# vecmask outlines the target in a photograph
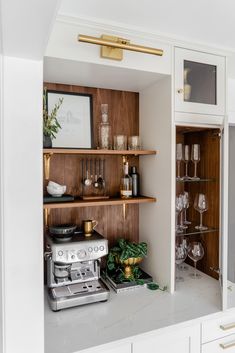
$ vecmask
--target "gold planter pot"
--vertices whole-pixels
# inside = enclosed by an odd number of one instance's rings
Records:
[[[132,266],[139,264],[144,259],[141,257],[133,258],[133,257],[125,260],[121,260],[118,258],[116,259],[117,263],[119,263],[123,265],[124,267],[124,274],[127,279],[131,277],[132,275]]]

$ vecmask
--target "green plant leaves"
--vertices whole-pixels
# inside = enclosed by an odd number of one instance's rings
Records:
[[[47,108],[47,99],[46,97],[47,91],[46,87],[44,90],[43,97],[43,134],[52,138],[56,138],[56,135],[61,127],[57,119],[57,114],[60,107],[63,102],[63,98],[59,98],[58,104],[57,102],[49,115]]]

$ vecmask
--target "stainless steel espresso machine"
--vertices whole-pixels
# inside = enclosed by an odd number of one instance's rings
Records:
[[[100,278],[100,259],[108,253],[108,241],[102,237],[99,233],[95,232],[89,238],[83,234],[75,234],[70,238],[58,239],[50,235],[46,235],[46,243],[47,251],[45,255],[47,264],[47,276],[48,298],[51,309],[54,311],[85,304],[101,301],[106,301],[109,297],[109,288],[104,284]]]

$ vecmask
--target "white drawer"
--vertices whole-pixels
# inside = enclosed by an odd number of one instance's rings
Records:
[[[213,341],[213,340],[228,336],[228,335],[235,334],[235,313],[231,314],[225,314],[220,317],[220,318],[209,320],[207,321],[202,323],[202,343]],[[234,351],[235,353],[235,348]]]
[[[235,353],[235,334],[222,338],[209,343],[203,344],[202,347],[202,353]]]

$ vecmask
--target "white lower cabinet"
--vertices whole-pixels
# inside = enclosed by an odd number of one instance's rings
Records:
[[[233,313],[226,313],[222,314],[219,318],[208,320],[202,323],[202,343],[206,343],[215,340],[219,339],[226,336],[235,334],[235,312],[231,312]],[[234,347],[234,351],[235,353],[235,349]]]
[[[144,339],[133,342],[133,348],[132,353],[172,353],[170,352],[179,353],[200,353],[200,324],[199,324],[188,327],[173,330],[172,328],[168,333],[160,334],[150,334]]]
[[[235,353],[235,334],[233,334],[228,336],[227,336],[213,341],[202,345],[202,353],[223,353],[221,352]]]

